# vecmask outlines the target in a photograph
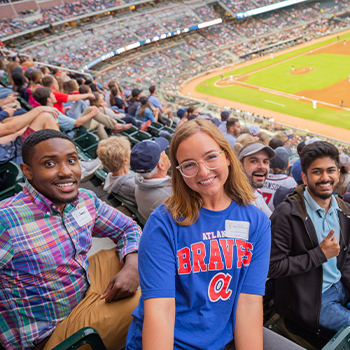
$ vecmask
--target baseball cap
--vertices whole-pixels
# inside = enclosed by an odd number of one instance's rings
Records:
[[[305,140],[305,145],[308,145],[314,142],[321,141],[322,141],[320,138],[314,137],[309,138],[311,139]]]
[[[229,118],[230,114],[228,111],[225,111],[221,112],[221,120],[224,121],[225,121]]]
[[[147,173],[152,171],[156,167],[158,163],[160,158],[160,154],[169,146],[168,140],[163,137],[159,137],[155,140],[144,140],[136,144],[132,149],[130,157],[130,165],[132,170],[138,173]]]
[[[25,77],[26,76],[29,80],[30,78],[31,73],[35,70],[32,68],[27,68],[24,73]]]
[[[186,113],[187,109],[185,108],[180,108],[179,110],[178,108],[177,115],[180,119],[182,119],[183,115]]]
[[[289,160],[289,156],[286,150],[282,147],[279,147],[274,150],[276,154],[276,155],[270,162],[270,166],[271,168],[275,168],[283,170],[284,169],[288,166]]]
[[[17,73],[22,73],[23,67],[19,65],[20,66],[15,66],[12,71],[12,74]]]
[[[148,99],[146,96],[141,96],[140,99],[141,104],[143,105],[147,103]]]
[[[350,165],[350,157],[344,154],[340,154],[339,157],[340,166],[347,167],[349,167]]]
[[[253,135],[254,136],[258,135],[260,131],[260,127],[256,125],[253,125],[249,127],[249,130]]]
[[[141,90],[140,90],[136,88],[134,89],[133,89],[131,93],[132,95],[132,97],[136,97],[143,91]]]
[[[292,150],[289,146],[285,145],[281,147],[287,152],[287,153],[290,158],[293,154],[293,151]]]
[[[131,90],[129,89],[124,89],[123,94],[124,92],[125,97],[127,97],[128,98],[131,94]]]
[[[263,144],[259,142],[255,142],[257,143],[252,143],[245,146],[240,152],[238,157],[240,161],[241,160],[245,157],[256,153],[262,150],[266,151],[270,159],[276,156],[276,154],[274,150],[269,146]]]

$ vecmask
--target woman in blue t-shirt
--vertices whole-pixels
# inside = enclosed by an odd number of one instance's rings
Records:
[[[150,119],[151,123],[156,122],[158,121],[159,109],[157,108],[152,108],[148,99],[146,96],[141,96],[140,99],[141,104],[137,109],[136,113],[135,114],[137,120],[143,123],[146,123]]]
[[[242,172],[238,161],[226,139],[212,122],[196,118],[179,127],[171,140],[169,155],[173,171],[172,178],[173,194],[151,214],[144,229],[139,248],[139,270],[142,295],[138,306],[133,313],[134,318],[129,329],[126,349],[206,349],[211,350],[232,349],[235,344],[236,349],[263,349],[263,317],[262,298],[264,294],[270,254],[270,222],[263,212],[250,204],[254,197],[251,187]]]

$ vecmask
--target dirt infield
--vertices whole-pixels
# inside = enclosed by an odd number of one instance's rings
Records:
[[[306,67],[304,68],[300,68],[296,69],[290,73],[293,75],[300,75],[309,73],[313,71],[315,69],[312,67]]]
[[[180,90],[181,93],[196,98],[224,107],[229,106],[233,108],[238,108],[242,110],[246,110],[272,118],[276,121],[290,126],[302,129],[307,129],[313,132],[330,137],[348,142],[350,142],[350,132],[348,130],[293,116],[233,101],[200,93],[195,90],[199,84],[213,77],[232,71],[233,67],[228,67],[220,71],[217,71],[194,78],[183,85]],[[333,85],[321,90],[303,90],[296,95],[308,97],[314,99],[317,92],[317,99],[322,100],[320,96],[324,94],[324,98],[330,99],[330,103],[340,107],[341,100],[339,97],[344,94],[344,85],[347,81],[348,87],[350,81],[346,80]],[[345,46],[341,40],[340,42],[320,50],[308,53],[308,54],[329,53],[343,54],[350,55],[350,41]],[[318,39],[303,44],[280,52],[275,54],[275,57],[295,50],[304,47],[336,37],[350,32],[350,30],[346,31]],[[252,61],[238,64],[234,66],[235,69],[247,66],[257,62],[270,59],[270,54]],[[216,82],[216,86],[225,86],[235,84],[235,82],[228,82],[222,81],[221,85],[220,80]],[[247,76],[243,76],[245,81]],[[346,107],[344,102],[342,106]],[[242,81],[240,76],[240,79],[237,81]],[[341,95],[338,93],[342,91]],[[227,76],[226,79],[229,80]]]

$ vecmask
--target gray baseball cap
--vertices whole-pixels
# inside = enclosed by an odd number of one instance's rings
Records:
[[[267,145],[265,145],[259,142],[254,142],[256,143],[251,143],[242,148],[242,149],[239,154],[238,158],[241,160],[245,157],[256,153],[262,150],[266,151],[270,159],[275,157],[276,155],[275,151],[269,146]]]

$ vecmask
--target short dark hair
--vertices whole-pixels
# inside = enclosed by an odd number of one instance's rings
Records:
[[[76,80],[79,86],[83,85],[83,78],[79,77],[76,79]]]
[[[194,114],[192,113],[195,111],[196,107],[194,106],[189,106],[187,109],[187,111],[188,115]]]
[[[42,84],[44,87],[48,87],[49,88],[53,85],[54,85],[55,78],[53,76],[49,75],[42,77]]]
[[[23,162],[28,165],[31,165],[32,158],[35,153],[35,146],[40,143],[47,140],[57,138],[65,139],[70,141],[74,146],[74,143],[71,138],[67,135],[59,131],[51,129],[43,129],[33,133],[27,137],[24,141],[22,145],[22,154]]]
[[[151,95],[152,94],[155,92],[156,88],[156,87],[157,86],[153,85],[149,87],[149,91]]]
[[[300,163],[302,172],[306,174],[308,169],[313,161],[319,158],[325,158],[327,157],[333,159],[338,169],[339,167],[339,152],[337,148],[332,144],[325,141],[317,141],[305,146],[302,151],[300,157]]]
[[[228,120],[227,118],[226,127],[228,131],[229,129],[229,128],[235,125],[239,120],[236,118],[229,118]]]
[[[91,88],[87,85],[80,85],[79,88],[79,94],[82,94],[89,93],[89,91]]]
[[[279,147],[282,147],[284,144],[282,140],[278,138],[274,137],[274,138],[270,140],[269,145],[272,149],[275,149]]]
[[[297,148],[297,152],[300,157],[300,155],[301,153],[306,144],[305,145],[305,141],[301,141],[298,145]]]
[[[40,105],[45,106],[47,105],[47,100],[50,96],[51,94],[51,90],[47,87],[41,87],[37,89],[32,93],[32,96]]]

